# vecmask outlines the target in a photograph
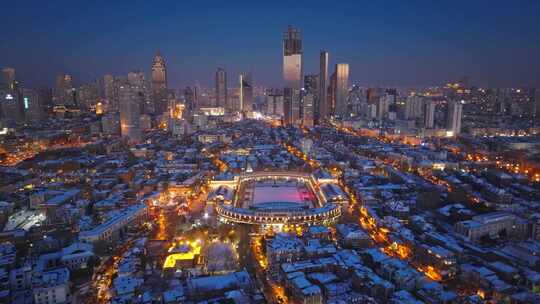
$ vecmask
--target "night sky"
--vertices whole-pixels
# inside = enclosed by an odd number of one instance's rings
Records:
[[[318,73],[318,53],[323,48],[330,52],[331,63],[349,62],[351,70],[351,81],[363,85],[415,86],[440,84],[467,74],[472,83],[482,86],[540,86],[540,1],[483,1],[479,0],[457,1],[314,1],[201,1],[182,0],[168,1],[1,1],[2,12],[0,48],[0,66],[11,66],[17,69],[18,79],[29,86],[53,85],[56,74],[63,72],[73,74],[77,85],[108,73],[124,74],[133,69],[149,70],[153,55],[159,48],[167,61],[170,87],[177,88],[198,82],[202,85],[212,85],[216,66],[227,68],[230,86],[236,85],[238,72],[251,70],[256,85],[275,86],[281,85],[281,37],[288,24],[299,27],[303,31],[305,74]]]

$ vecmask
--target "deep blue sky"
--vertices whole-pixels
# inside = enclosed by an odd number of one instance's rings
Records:
[[[165,1],[2,1],[1,10],[0,66],[14,66],[20,80],[32,86],[51,85],[56,75],[62,72],[73,74],[77,84],[99,77],[106,73],[123,74],[133,69],[148,70],[155,51],[159,48],[167,61],[170,87],[190,85],[197,81],[204,85],[213,84],[213,73],[218,65],[226,66],[230,84],[235,86],[238,72],[252,70],[255,84],[279,86],[281,77],[281,35],[289,23],[300,27],[303,33],[305,73],[318,73],[318,53],[323,47],[330,52],[331,63],[349,62],[351,70],[351,80],[362,85],[433,85],[468,75],[473,83],[483,86],[540,86],[540,1],[427,0],[423,1],[330,1],[276,1],[195,1],[187,0]]]

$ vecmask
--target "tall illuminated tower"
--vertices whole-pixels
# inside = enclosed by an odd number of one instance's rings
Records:
[[[349,73],[349,65],[346,63],[338,63],[335,67],[336,82],[335,101],[335,111],[337,115],[341,115],[343,117],[348,115],[347,106],[348,91]]]
[[[295,89],[301,89],[303,77],[302,63],[302,43],[300,30],[289,25],[289,26],[283,37],[283,76],[285,84],[284,87]]]
[[[241,73],[239,78],[240,86],[240,108],[241,112],[247,113],[252,111],[253,97],[253,91],[251,73]]]
[[[152,87],[153,91],[163,90],[167,88],[167,74],[166,65],[164,60],[159,51],[158,51],[153,60],[151,71],[152,75],[151,76]]]
[[[319,86],[318,111],[318,119],[321,120],[325,118],[329,115],[330,111],[330,106],[328,102],[328,69],[329,53],[323,50],[320,53],[320,57]]]
[[[215,76],[215,86],[216,102],[216,106],[221,107],[225,107],[227,111],[231,110],[231,108],[228,101],[227,86],[227,76],[226,71],[222,68],[221,67],[217,69]]]

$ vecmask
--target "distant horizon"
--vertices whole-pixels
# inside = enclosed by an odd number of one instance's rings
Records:
[[[290,23],[302,31],[304,74],[318,74],[318,55],[322,48],[330,53],[330,72],[337,62],[350,63],[350,84],[377,87],[419,87],[440,86],[468,75],[471,85],[489,88],[540,87],[540,26],[537,20],[540,9],[540,1],[520,1],[519,5],[505,1],[490,1],[488,5],[460,0],[449,3],[387,1],[383,3],[362,3],[347,1],[331,6],[325,1],[311,0],[309,10],[304,4],[279,1],[268,3],[221,2],[169,1],[157,3],[144,2],[127,5],[120,3],[78,3],[62,0],[52,4],[35,1],[31,3],[6,3],[5,26],[12,25],[13,29],[5,32],[0,45],[0,67],[14,67],[17,72],[17,79],[28,87],[53,87],[57,75],[64,73],[73,75],[75,85],[81,85],[100,78],[105,74],[124,75],[133,70],[143,70],[148,79],[152,59],[158,49],[166,60],[170,88],[181,88],[198,82],[205,87],[213,86],[214,73],[218,66],[227,69],[229,86],[233,86],[240,71],[251,71],[255,85],[273,88],[282,87],[282,34]]]

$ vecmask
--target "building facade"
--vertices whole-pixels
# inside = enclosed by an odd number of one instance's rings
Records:
[[[330,112],[330,108],[328,102],[328,69],[329,53],[323,50],[320,53],[319,87],[319,95],[317,108],[318,108],[317,118],[318,120],[326,118]]]
[[[240,111],[244,113],[248,113],[252,111],[253,99],[253,87],[251,73],[247,72],[248,73],[241,73],[239,77],[240,87]]]
[[[338,63],[335,67],[336,82],[335,95],[335,114],[340,115],[344,117],[348,115],[347,104],[348,93],[349,73],[349,65],[346,63]]]

